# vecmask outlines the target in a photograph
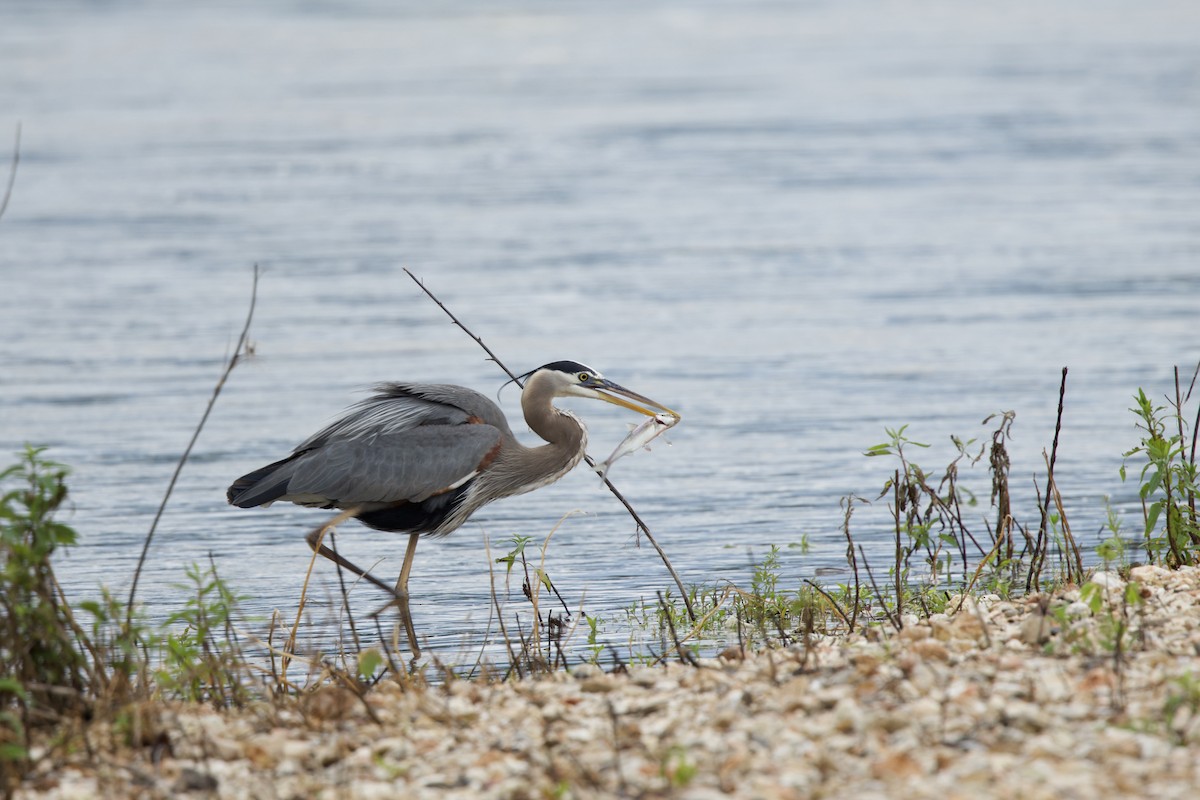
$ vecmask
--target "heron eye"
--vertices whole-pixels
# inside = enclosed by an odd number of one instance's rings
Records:
[[[591,375],[587,372],[580,372],[577,377],[581,383],[586,383],[591,379]]]

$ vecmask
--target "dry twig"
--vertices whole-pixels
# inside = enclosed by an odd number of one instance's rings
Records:
[[[133,577],[127,605],[125,626],[127,630],[131,624],[138,581],[155,532],[178,479],[227,379],[246,351],[249,331],[255,308],[259,275],[259,268],[255,264],[253,272],[253,279],[250,303],[244,325],[232,355],[214,388],[213,393],[197,426],[188,444],[180,458],[159,506],[145,540]]]
[[[6,188],[2,199],[0,199],[0,217],[2,217],[7,208],[12,192],[15,181],[19,159],[21,135],[21,124],[17,122],[14,146],[9,175]]]

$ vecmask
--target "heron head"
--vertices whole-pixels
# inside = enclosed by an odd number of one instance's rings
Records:
[[[568,397],[583,397],[602,400],[651,417],[662,411],[678,418],[677,413],[661,404],[609,380],[596,370],[578,362],[568,360],[551,362],[525,374],[522,378],[538,376],[553,383],[555,396]]]

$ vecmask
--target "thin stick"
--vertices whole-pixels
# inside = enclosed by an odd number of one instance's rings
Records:
[[[1074,573],[1075,582],[1081,584],[1083,580],[1083,568],[1081,551],[1070,528],[1064,505],[1062,496],[1058,488],[1056,480],[1052,480],[1048,485],[1056,507],[1058,511],[1063,531],[1067,581],[1071,583],[1072,573]],[[1071,559],[1074,555],[1074,565],[1072,566]]]
[[[699,666],[696,656],[689,650],[684,649],[676,630],[670,608],[667,604],[661,590],[657,592],[659,603],[669,628],[674,645],[674,649],[680,658],[681,663],[685,663],[695,667]]]
[[[404,272],[417,284],[428,297],[436,303],[451,320],[457,326],[478,344],[489,355],[489,360],[493,362],[515,382],[521,387],[520,379],[504,365],[489,347],[484,343],[482,339],[467,328],[408,268],[403,268]]]
[[[1179,375],[1179,368],[1175,366],[1175,404],[1181,455],[1187,448],[1187,440],[1184,427],[1184,405],[1190,397],[1195,384],[1197,375],[1194,373],[1186,395],[1181,394]],[[1192,428],[1192,440],[1190,448],[1190,459],[1185,459],[1185,463],[1195,464],[1195,455],[1196,441],[1200,436],[1195,426],[1200,424],[1200,407],[1197,409],[1197,421]],[[1191,521],[1195,522],[1196,516],[1195,491],[1190,489],[1186,492]],[[1193,544],[1200,543],[1200,535],[1194,531],[1189,534]],[[1200,371],[1199,363],[1196,371]]]
[[[845,508],[843,523],[843,531],[848,543],[847,554],[847,559],[854,575],[854,604],[848,630],[853,633],[859,614],[861,602],[860,578],[855,550],[855,546],[850,529],[850,522],[853,511],[853,504],[855,496],[851,495],[844,498]]]
[[[130,627],[138,583],[154,534],[178,479],[226,381],[245,351],[256,302],[259,268],[257,263],[254,267],[250,304],[244,324],[233,354],[214,388],[213,393],[201,418],[187,446],[179,460],[146,537],[134,574],[129,594],[125,624],[126,630]]]
[[[838,615],[847,626],[851,633],[853,630],[850,619],[842,609],[836,600],[824,589],[810,579],[803,579],[803,581],[829,601]]]
[[[731,584],[726,587],[720,598],[714,598],[714,607],[707,612],[693,627],[689,632],[677,641],[677,648],[692,639],[698,637],[710,620],[714,616],[722,609],[727,600],[736,595],[746,598],[751,597],[748,593]],[[671,654],[672,650],[667,649],[650,663],[650,666],[656,666],[661,663]],[[740,627],[740,613],[739,616],[739,649],[743,646]]]
[[[1049,546],[1048,538],[1049,505],[1051,501],[1051,487],[1063,417],[1064,401],[1068,368],[1063,366],[1057,410],[1055,430],[1048,465],[1048,472],[1045,497],[1040,503],[1041,517],[1037,542],[1027,579],[1026,592],[1030,593],[1040,580],[1041,571],[1044,564],[1046,551]]]
[[[894,507],[895,525],[895,561],[894,572],[896,595],[896,607],[895,612],[897,620],[902,617],[903,577],[902,571],[903,553],[901,538],[900,511],[901,498],[900,487],[900,472],[896,469],[893,484],[895,509]]]
[[[960,596],[960,601],[954,612],[956,614],[960,612],[967,597],[969,596],[982,572],[991,560],[995,557],[1003,543],[1004,537],[1003,530],[1010,529],[1011,525],[1005,525],[998,534],[992,549],[978,565],[969,583]],[[1011,536],[1011,530],[1008,535]]]
[[[644,533],[662,560],[666,568],[674,580],[686,607],[691,622],[696,623],[696,616],[690,599],[681,580],[664,551],[655,540],[649,528],[628,501],[606,477],[602,477],[606,486],[623,505],[634,520],[638,530]],[[452,322],[484,349],[490,360],[494,363],[518,385],[522,386],[520,379],[502,363],[492,350],[484,343],[482,339],[470,330],[408,269],[404,267],[404,272],[418,285],[425,294],[439,306]],[[597,462],[585,453],[585,461],[591,468],[595,468]]]
[[[864,550],[860,544],[858,548],[862,557],[862,560],[870,582],[880,603],[882,609],[889,622],[894,626],[897,631],[901,630],[902,626],[902,622],[898,617],[894,617],[892,612],[886,606],[886,600],[875,581]]]
[[[1200,404],[1198,404],[1195,420],[1192,427],[1193,433],[1189,458],[1191,465],[1196,466],[1196,453],[1197,441],[1200,437],[1196,435],[1200,430]],[[1189,506],[1193,521],[1196,521],[1196,492],[1189,489]]]
[[[15,181],[19,159],[21,136],[21,123],[18,122],[16,126],[15,140],[8,181],[4,195],[0,203],[0,217],[2,217],[7,208],[12,192]]]

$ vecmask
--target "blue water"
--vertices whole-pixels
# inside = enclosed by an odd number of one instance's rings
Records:
[[[400,271],[408,266],[516,372],[563,357],[581,360],[684,414],[668,440],[618,463],[611,476],[649,524],[687,583],[745,582],[770,545],[807,544],[782,551],[786,582],[843,567],[840,497],[874,497],[896,464],[861,456],[893,426],[932,446],[913,455],[931,471],[954,456],[950,435],[986,438],[985,415],[1015,410],[1012,474],[1019,518],[1036,527],[1034,484],[1044,482],[1062,366],[1071,368],[1056,472],[1075,534],[1094,546],[1108,495],[1133,534],[1141,524],[1135,484],[1120,481],[1121,454],[1139,440],[1128,409],[1138,386],[1160,399],[1200,360],[1200,13],[1193,2],[926,3],[448,4],[267,2],[203,12],[183,3],[7,1],[0,9],[0,155],[19,121],[24,131],[14,196],[0,224],[0,452],[36,441],[73,468],[71,522],[83,539],[63,560],[59,576],[73,597],[126,587],[152,515],[244,321],[253,263],[264,269],[252,333],[256,356],[235,369],[162,520],[138,594],[159,619],[182,603],[183,567],[212,556],[253,617],[293,613],[310,555],[302,537],[325,513],[291,507],[241,512],[224,504],[223,488],[239,474],[282,456],[379,380],[455,381],[494,395],[505,377]],[[582,468],[554,486],[488,507],[448,540],[422,543],[412,581],[417,627],[435,653],[472,653],[489,625],[488,560],[516,533],[542,540],[569,511],[550,544],[545,567],[569,601],[610,620],[619,646],[622,610],[671,586],[653,549],[636,546],[632,521]],[[345,525],[338,540],[346,555],[394,576],[405,539]],[[574,401],[601,459],[634,421],[617,409]],[[324,647],[343,627],[324,603],[338,592],[332,568],[316,568],[309,642]],[[855,535],[885,564],[892,522],[884,501],[855,513]],[[968,520],[982,536],[990,486],[982,465],[962,473],[982,502]],[[499,398],[522,436],[516,391]],[[380,597],[356,588],[360,609],[374,609]]]

